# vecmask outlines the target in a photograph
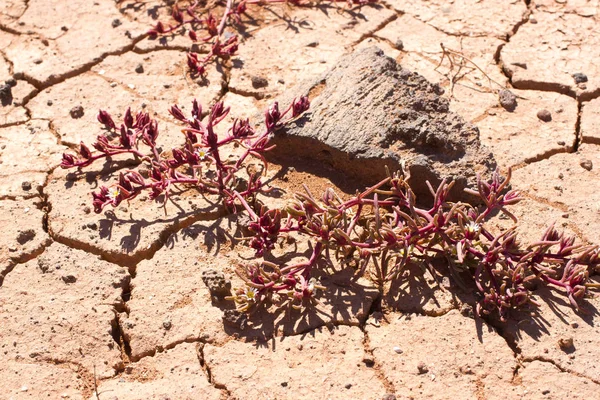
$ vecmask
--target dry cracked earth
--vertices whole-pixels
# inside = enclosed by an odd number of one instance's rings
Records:
[[[522,222],[521,235],[535,240],[552,221],[586,243],[598,242],[600,223],[600,6],[599,0],[387,0],[359,8],[321,3],[318,7],[250,6],[238,53],[226,64],[209,67],[205,79],[193,79],[186,73],[185,54],[190,42],[178,34],[150,41],[147,28],[169,14],[169,5],[162,1],[2,0],[0,4],[0,82],[9,81],[10,95],[3,93],[0,119],[0,399],[387,399],[422,398],[595,399],[600,388],[598,299],[589,300],[586,314],[575,313],[564,299],[550,292],[541,293],[539,313],[515,315],[509,323],[491,325],[469,315],[469,295],[438,287],[432,277],[421,272],[382,296],[368,280],[346,285],[342,277],[332,276],[321,299],[323,309],[255,317],[244,330],[223,322],[222,315],[230,306],[212,298],[200,275],[209,268],[223,271],[235,284],[234,263],[251,255],[234,238],[240,236],[235,220],[195,193],[181,191],[167,210],[145,198],[99,215],[91,211],[91,191],[115,178],[116,165],[97,163],[80,175],[58,168],[62,153],[75,149],[81,140],[91,143],[100,130],[95,117],[99,107],[117,115],[129,107],[148,110],[159,119],[165,149],[173,147],[183,139],[166,110],[175,103],[188,107],[193,97],[208,105],[223,99],[238,117],[252,116],[301,79],[315,77],[332,67],[341,55],[375,44],[405,67],[444,87],[451,109],[480,128],[480,141],[492,151],[500,166],[514,168],[513,186],[523,191],[527,199],[513,209]],[[333,184],[317,173],[275,165],[278,182],[286,191],[282,202],[304,182],[317,191]],[[517,107],[510,111],[500,105],[498,91],[506,87],[516,95]]]

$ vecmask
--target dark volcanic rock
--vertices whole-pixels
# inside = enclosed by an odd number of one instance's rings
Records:
[[[478,128],[449,111],[449,101],[442,97],[443,89],[417,74],[404,69],[374,46],[353,53],[341,59],[334,68],[315,81],[302,84],[283,95],[278,102],[283,108],[299,95],[308,95],[311,101],[310,110],[288,127],[276,133],[272,142],[278,146],[266,155],[287,164],[294,158],[310,158],[327,164],[369,186],[386,177],[386,166],[392,171],[402,170],[403,166],[408,170],[412,187],[417,195],[430,196],[425,180],[429,180],[434,186],[445,178],[455,179],[453,199],[474,200],[471,196],[462,194],[465,187],[474,187],[477,172],[488,176],[495,166],[495,161],[489,150],[480,144]]]

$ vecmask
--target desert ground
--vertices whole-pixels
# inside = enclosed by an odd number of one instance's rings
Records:
[[[241,324],[223,317],[234,305],[212,297],[202,272],[217,271],[237,286],[236,263],[253,255],[238,239],[243,229],[238,220],[196,192],[180,190],[164,208],[146,196],[94,214],[91,192],[114,181],[120,170],[134,168],[123,158],[95,163],[79,172],[60,168],[62,153],[76,153],[81,141],[91,144],[102,130],[96,119],[99,108],[120,119],[127,108],[146,111],[159,120],[163,150],[167,151],[183,141],[179,126],[167,111],[173,103],[189,109],[194,97],[207,108],[219,100],[231,107],[231,118],[256,118],[276,98],[333,68],[342,56],[376,46],[403,67],[440,86],[452,112],[478,127],[480,141],[502,170],[513,169],[512,186],[526,198],[511,209],[520,221],[518,229],[524,241],[537,239],[551,223],[587,244],[600,243],[600,2],[596,0],[381,0],[360,6],[323,1],[299,6],[289,3],[249,4],[241,25],[225,27],[240,36],[239,49],[228,59],[208,65],[202,78],[190,75],[185,58],[192,41],[179,31],[152,39],[146,32],[160,21],[171,22],[172,0],[0,0],[0,82],[2,86],[0,129],[0,399],[450,399],[597,399],[600,388],[600,300],[590,297],[577,313],[563,296],[543,288],[536,295],[539,308],[514,313],[506,323],[473,316],[474,297],[445,280],[442,288],[428,272],[410,270],[410,276],[382,294],[368,278],[351,283],[332,275],[320,300],[323,309],[255,314]],[[283,195],[264,200],[275,208],[284,204],[305,184],[317,193],[331,186],[342,196],[352,195],[357,184],[340,170],[290,157],[272,163],[269,174]],[[218,19],[225,3],[210,4]],[[506,88],[516,96],[507,100],[498,94]],[[498,229],[506,229],[512,221],[499,218]],[[197,52],[206,54],[209,48],[200,44]]]

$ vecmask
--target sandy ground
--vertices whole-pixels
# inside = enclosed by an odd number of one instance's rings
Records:
[[[223,323],[222,314],[230,306],[211,299],[200,272],[215,267],[233,278],[235,261],[250,254],[235,241],[237,223],[199,195],[183,191],[166,211],[146,198],[98,215],[92,212],[90,192],[115,177],[116,165],[98,163],[79,175],[58,168],[62,153],[76,148],[81,140],[91,144],[100,130],[95,118],[99,107],[117,116],[129,107],[151,111],[160,120],[161,140],[167,150],[183,140],[166,109],[173,103],[188,106],[194,97],[207,106],[222,98],[238,117],[254,116],[274,98],[302,79],[314,77],[331,67],[340,56],[363,46],[377,45],[402,65],[443,86],[453,110],[479,127],[482,143],[491,149],[502,168],[514,168],[513,186],[523,191],[527,199],[514,208],[525,238],[537,238],[552,221],[586,243],[598,242],[600,215],[600,6],[599,0],[389,0],[350,10],[345,5],[296,8],[289,6],[250,7],[238,52],[229,63],[209,68],[204,80],[193,79],[186,73],[185,54],[189,41],[177,35],[150,41],[144,33],[170,10],[162,1],[2,0],[0,4],[0,83],[13,78],[17,81],[0,112],[0,399],[402,399],[406,398],[505,399],[596,399],[600,388],[600,339],[597,316],[598,299],[588,301],[586,314],[576,314],[562,297],[547,291],[537,296],[541,304],[538,314],[515,314],[509,323],[490,325],[468,314],[469,295],[456,290],[441,290],[431,277],[414,270],[419,285],[408,279],[383,298],[368,280],[345,286],[343,277],[332,277],[322,298],[326,313],[306,312],[257,318],[244,331]],[[287,171],[278,184],[287,191],[281,203],[304,182],[317,191],[331,185],[309,166]],[[498,89],[508,88],[517,95],[517,108],[508,112],[498,102]]]

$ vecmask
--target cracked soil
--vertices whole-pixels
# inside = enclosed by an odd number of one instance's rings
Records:
[[[190,78],[184,56],[191,43],[179,34],[151,41],[145,32],[158,20],[168,19],[172,1],[0,0],[0,83],[16,80],[0,109],[0,400],[19,399],[457,399],[593,399],[600,392],[600,358],[599,299],[589,299],[585,314],[575,312],[567,302],[550,292],[539,294],[541,305],[535,314],[517,312],[506,324],[491,324],[474,317],[467,306],[474,298],[449,284],[444,291],[429,272],[407,271],[407,278],[382,296],[366,278],[348,286],[345,276],[330,276],[318,310],[252,315],[244,329],[223,322],[222,315],[233,306],[212,297],[201,276],[208,268],[221,270],[235,285],[235,262],[253,255],[235,239],[243,228],[212,199],[189,190],[178,193],[165,209],[145,197],[101,215],[91,211],[91,192],[128,166],[125,158],[96,164],[80,173],[58,169],[62,153],[94,140],[100,129],[95,116],[100,107],[118,117],[129,107],[146,110],[160,119],[161,141],[168,150],[184,140],[166,110],[173,104],[188,106],[195,97],[206,107],[222,99],[238,118],[258,115],[271,100],[304,79],[313,79],[332,67],[342,55],[375,44],[404,67],[443,87],[452,111],[478,126],[481,140],[503,169],[514,168],[512,185],[527,197],[513,209],[525,239],[535,239],[552,223],[586,243],[599,243],[600,215],[600,0],[382,0],[359,8],[321,2],[313,8],[278,4],[249,7],[238,52],[226,63],[209,66],[204,80]],[[352,181],[341,175],[332,183],[322,165],[273,165],[274,183],[285,195],[265,200],[281,207],[304,183],[317,193],[332,185],[341,194],[353,192]],[[517,106],[510,112],[498,102],[498,90],[509,89],[516,95]],[[307,253],[306,244],[296,243],[296,255]],[[510,222],[499,220],[498,229],[506,229]]]

